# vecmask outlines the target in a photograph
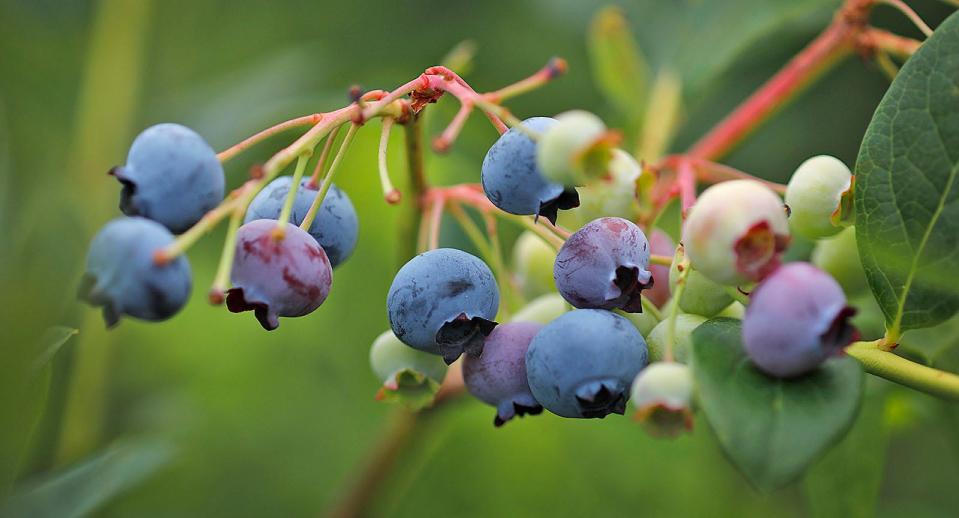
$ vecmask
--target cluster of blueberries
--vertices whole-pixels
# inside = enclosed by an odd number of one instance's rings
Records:
[[[122,185],[120,208],[125,215],[106,224],[92,240],[79,293],[80,298],[101,309],[108,326],[116,325],[123,314],[152,322],[167,319],[183,308],[191,292],[191,269],[184,255],[165,258],[158,254],[175,242],[174,234],[187,231],[223,200],[225,188],[224,172],[216,153],[195,131],[177,124],[159,124],[146,129],[134,140],[125,164],[110,171]],[[279,218],[291,186],[291,177],[283,176],[271,181],[251,201],[237,234],[231,274],[232,288],[226,292],[226,304],[232,312],[252,311],[263,327],[271,331],[279,325],[278,318],[306,315],[319,307],[328,295],[332,280],[332,269],[349,257],[357,242],[358,224],[356,212],[348,196],[334,185],[329,190],[308,232],[299,227],[319,191],[309,178],[298,184],[289,220],[280,239],[276,239]]]
[[[396,390],[410,378],[413,385],[438,384],[449,365],[461,357],[465,385],[473,395],[497,408],[495,424],[544,410],[570,418],[601,418],[611,413],[623,414],[630,397],[641,415],[688,425],[693,389],[688,363],[690,333],[707,318],[722,314],[742,319],[743,347],[757,368],[776,378],[794,378],[808,373],[856,338],[844,290],[832,276],[808,262],[780,263],[792,231],[818,240],[841,232],[853,184],[849,169],[834,157],[813,157],[798,168],[787,187],[785,199],[754,179],[723,182],[704,190],[687,215],[679,248],[660,230],[647,235],[628,217],[641,168],[630,155],[615,148],[616,138],[595,115],[575,110],[552,118],[534,117],[502,134],[489,150],[482,164],[482,186],[491,203],[505,212],[556,220],[560,211],[578,207],[584,199],[602,215],[582,224],[558,249],[545,252],[551,264],[555,299],[535,301],[509,322],[497,324],[501,298],[495,275],[482,260],[458,249],[439,248],[416,256],[399,270],[388,292],[387,307],[391,330],[374,341],[370,362],[388,390]],[[178,124],[161,124],[144,130],[134,141],[125,164],[110,171],[122,185],[120,208],[125,215],[106,224],[92,241],[79,295],[102,310],[109,327],[125,315],[152,321],[167,319],[183,307],[191,291],[191,268],[181,252],[167,253],[177,243],[174,234],[188,231],[222,202],[225,188],[224,173],[216,153],[198,134]],[[251,311],[266,330],[276,329],[280,317],[304,316],[321,306],[330,291],[333,268],[349,258],[357,241],[357,215],[347,195],[332,185],[307,231],[300,228],[321,191],[311,178],[302,180],[291,195],[293,178],[286,176],[272,180],[251,200],[236,234],[226,305],[232,312]],[[661,322],[636,319],[646,306],[670,309]],[[748,308],[734,302],[730,290],[750,289]],[[651,254],[666,255],[675,252],[672,266],[650,265]],[[288,222],[278,222],[286,203],[292,203]],[[534,265],[524,274],[543,277]]]
[[[781,256],[790,239],[790,227],[815,240],[839,232],[840,210],[851,186],[851,174],[839,160],[817,156],[798,169],[787,191],[788,207],[777,194],[756,180],[728,181],[706,189],[689,213],[683,229],[683,240],[670,267],[650,264],[651,250],[664,255],[675,251],[671,238],[655,230],[652,245],[640,227],[621,217],[597,217],[572,234],[553,257],[553,281],[563,303],[547,320],[518,316],[498,326],[499,292],[494,275],[482,260],[458,249],[435,249],[419,255],[400,268],[389,290],[387,306],[391,330],[375,341],[370,360],[388,389],[397,390],[405,373],[420,372],[411,381],[440,380],[445,372],[440,361],[451,364],[461,357],[465,387],[479,399],[495,407],[497,427],[517,415],[540,413],[544,408],[557,415],[572,418],[602,418],[611,413],[623,414],[630,396],[640,418],[651,416],[670,427],[689,425],[693,381],[687,365],[691,331],[709,317],[726,314],[743,319],[743,344],[754,365],[772,377],[791,378],[806,374],[852,341],[856,332],[847,322],[853,313],[839,284],[819,268],[804,262],[781,264]],[[592,181],[591,167],[602,170],[604,162],[595,156],[606,129],[578,111],[552,118],[535,117],[504,133],[488,152],[482,167],[483,188],[492,203],[506,212],[556,219],[558,210],[575,208],[579,201],[576,188]],[[681,295],[674,307],[677,314],[649,327],[631,318],[649,304],[665,308],[672,292]],[[729,292],[753,285],[745,311]],[[618,151],[607,149],[606,168]]]

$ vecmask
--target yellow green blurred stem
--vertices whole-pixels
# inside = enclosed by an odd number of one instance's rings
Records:
[[[845,349],[846,354],[858,360],[869,373],[906,386],[945,399],[959,401],[959,375],[919,364],[880,348],[880,341],[872,342],[855,342]]]

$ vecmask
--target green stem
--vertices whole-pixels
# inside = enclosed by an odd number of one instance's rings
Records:
[[[664,360],[668,362],[673,361],[674,356],[673,351],[676,338],[676,331],[677,319],[679,312],[679,303],[685,290],[687,277],[691,269],[688,260],[684,260],[678,264],[679,275],[676,281],[676,285],[669,304],[669,311],[667,327],[666,345],[664,355]]]
[[[459,204],[455,203],[451,203],[448,208],[448,212],[455,218],[470,240],[477,248],[481,255],[488,263],[492,263],[492,250],[489,244],[483,236],[482,232],[476,224],[465,212]]]
[[[428,188],[424,166],[422,140],[422,116],[414,115],[412,119],[404,125],[406,158],[409,181],[410,196],[405,196],[404,211],[398,223],[397,263],[400,267],[417,254],[417,230],[421,225],[423,206],[422,199]],[[425,232],[420,233],[425,236]]]
[[[661,322],[664,318],[662,313],[657,306],[650,301],[647,297],[643,296],[641,298],[642,309],[655,318],[657,322]]]
[[[285,229],[286,225],[289,220],[298,190],[299,185],[306,167],[308,160],[312,153],[304,151],[299,157],[294,172],[290,188],[278,219],[278,227]]]
[[[856,342],[845,349],[846,354],[858,360],[869,373],[923,392],[939,397],[959,402],[959,375],[919,364],[899,356],[892,352],[881,350],[879,340],[875,342]]]
[[[311,226],[325,197],[331,186],[333,178],[339,167],[360,125],[353,123],[350,127],[345,136],[329,169],[325,174],[321,183],[320,188],[308,212],[305,216],[300,226],[303,230],[308,230]]]
[[[213,286],[210,293],[210,303],[219,304],[223,302],[223,295],[230,285],[230,277],[235,254],[237,232],[245,212],[235,209],[230,218],[223,249],[214,282]]]

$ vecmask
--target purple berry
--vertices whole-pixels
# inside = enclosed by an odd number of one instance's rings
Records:
[[[281,238],[277,238],[278,224],[276,220],[254,220],[242,226],[237,233],[237,241],[231,279],[234,287],[227,291],[227,306],[231,312],[253,311],[257,319],[266,330],[273,330],[279,326],[278,317],[298,317],[311,313],[323,303],[330,291],[332,280],[332,269],[325,252],[315,239],[297,226],[287,223]]]
[[[650,252],[646,236],[638,226],[622,218],[607,217],[592,221],[573,234],[559,251],[554,268],[554,277],[558,291],[569,303],[578,308],[613,309],[618,308],[632,313],[642,312],[641,291],[654,285],[652,275],[648,268]]]
[[[106,224],[94,238],[88,253],[85,272],[78,291],[79,298],[94,306],[102,307],[104,320],[109,328],[116,325],[123,314],[149,321],[165,320],[180,310],[188,300],[192,285],[190,267],[185,257],[179,256],[161,266],[154,261],[154,254],[174,241],[173,235],[159,223],[141,217],[121,217]]]
[[[536,400],[529,388],[525,360],[527,350],[532,339],[543,326],[533,322],[510,322],[496,327],[486,339],[482,355],[478,357],[466,356],[463,361],[463,374],[465,385],[469,392],[479,399],[498,408],[493,424],[498,427],[517,415],[522,416],[526,414],[535,415],[541,413],[542,407]]]
[[[797,262],[784,265],[771,274],[752,292],[743,322],[743,338],[747,354],[760,369],[773,376],[783,378],[800,376],[814,369],[829,357],[840,353],[844,347],[855,339],[857,332],[847,321],[856,311],[847,305],[846,297],[838,283],[829,275],[808,263]]]
[[[669,278],[670,272],[670,267],[665,265],[658,264],[649,266],[649,270],[652,274],[653,284],[645,293],[646,297],[657,307],[661,307],[666,304],[671,294]],[[667,233],[657,229],[649,235],[649,241],[651,253],[658,255],[669,256],[674,256],[676,245]]]

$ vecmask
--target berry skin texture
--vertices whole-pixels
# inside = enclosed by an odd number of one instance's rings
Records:
[[[766,279],[752,292],[743,322],[743,338],[746,352],[759,369],[774,377],[789,378],[800,376],[813,370],[829,357],[840,353],[844,347],[855,339],[857,332],[847,321],[856,311],[847,305],[846,298],[839,284],[827,274],[808,263],[796,262],[784,265]]]
[[[781,254],[789,241],[789,227],[784,204],[777,194],[760,183],[752,180],[734,180],[713,185],[704,191],[690,210],[684,226],[683,237],[685,252],[694,268],[713,281],[725,285],[740,285],[760,280],[774,270],[780,263]]]
[[[672,282],[670,278],[671,273],[669,266],[658,264],[649,266],[649,270],[652,274],[653,284],[646,292],[646,296],[652,303],[658,307],[663,307],[670,297]],[[674,254],[676,249],[675,244],[668,234],[660,230],[656,229],[649,235],[650,252],[657,255],[670,256]]]
[[[605,171],[611,157],[609,147],[601,145],[607,132],[606,124],[594,114],[581,110],[572,110],[558,115],[555,122],[544,131],[536,148],[536,162],[546,179],[563,185],[572,186],[584,185],[591,178]]]
[[[630,154],[620,149],[614,149],[605,176],[592,180],[577,189],[580,200],[580,206],[561,214],[560,221],[570,228],[578,228],[595,219],[606,216],[613,216],[633,220],[640,210],[636,195],[636,183],[641,175],[641,166]]]
[[[416,406],[421,406],[430,402],[446,375],[448,368],[441,358],[412,348],[403,343],[390,331],[386,331],[377,337],[373,343],[370,352],[370,362],[372,370],[383,385],[377,395],[378,400],[400,398]]]
[[[638,374],[633,384],[631,402],[636,409],[634,418],[642,423],[651,435],[662,437],[674,437],[685,431],[691,431],[693,423],[692,402],[693,380],[690,368],[683,364],[672,362],[660,362],[652,364]]]
[[[855,228],[850,226],[842,231],[836,236],[818,241],[811,255],[812,264],[834,277],[848,296],[852,297],[868,292],[868,283],[860,259],[857,246]]]
[[[602,418],[611,413],[624,414],[631,384],[638,372],[646,366],[648,353],[645,340],[632,324],[625,318],[608,311],[592,309],[577,309],[565,314],[543,327],[532,340],[526,356],[526,363],[529,385],[536,400],[552,413],[568,418]]]
[[[160,321],[170,318],[186,304],[192,285],[190,265],[184,256],[179,256],[167,263],[159,265],[154,262],[154,253],[175,241],[173,236],[162,224],[140,217],[121,217],[106,224],[93,239],[87,256],[85,272],[78,291],[79,298],[94,306],[102,307],[103,317],[108,327],[114,327],[123,315],[149,321]]]
[[[500,427],[515,416],[536,415],[542,412],[543,408],[536,400],[529,388],[525,361],[530,342],[544,325],[532,322],[509,322],[496,327],[486,339],[482,355],[477,357],[465,356],[462,367],[465,386],[472,395],[484,402],[497,408],[493,426]]]
[[[224,172],[216,153],[199,134],[188,128],[177,124],[167,123],[151,126],[138,135],[131,146],[125,165],[114,168],[110,173],[122,183],[120,210],[128,216],[141,216],[159,222],[175,233],[183,232],[199,221],[204,214],[218,205],[224,196],[225,184]]]
[[[227,291],[226,304],[231,312],[253,311],[256,318],[266,331],[276,329],[279,325],[279,317],[297,317],[306,315],[317,309],[327,299],[332,283],[332,269],[324,250],[310,235],[295,225],[286,223],[284,236],[277,241],[275,234],[278,224],[276,220],[261,219],[246,223],[238,229],[236,248],[231,278],[234,287]]]
[[[708,319],[696,314],[679,313],[676,317],[675,338],[673,349],[673,357],[676,362],[687,363],[690,357],[690,352],[692,345],[692,332]],[[668,318],[659,323],[646,335],[651,361],[663,361],[667,344],[668,328]]]
[[[512,257],[512,262],[517,281],[524,296],[530,298],[550,293],[555,291],[555,285],[552,273],[552,268],[556,258],[556,250],[541,238],[529,231],[525,231],[519,236],[514,245]]]
[[[808,239],[818,239],[834,235],[843,229],[838,224],[843,196],[850,189],[852,182],[851,172],[843,162],[832,156],[821,155],[807,159],[794,172],[787,186],[785,201],[791,212],[789,219],[792,230]]]
[[[512,214],[542,216],[555,224],[558,211],[573,208],[579,206],[579,198],[575,190],[545,179],[536,163],[536,143],[520,130],[512,127],[498,139],[489,150],[482,164],[482,185],[487,196],[494,205],[504,211]],[[523,126],[537,132],[543,132],[555,123],[554,119],[543,117],[534,117],[524,121]]]
[[[641,291],[652,286],[652,275],[648,269],[650,253],[647,238],[638,226],[622,218],[607,217],[594,220],[570,236],[558,253],[554,269],[554,277],[558,291],[572,305],[577,308],[618,309],[633,313],[642,312]]]
[[[477,357],[482,353],[484,340],[497,324],[494,320],[499,308],[499,291],[494,277],[488,266],[475,256],[456,249],[441,248],[418,255],[405,264],[394,278],[387,297],[387,309],[392,330],[401,341],[414,348],[442,356],[449,365],[464,352]]]
[[[356,211],[349,197],[334,184],[329,189],[308,232],[323,248],[331,264],[335,268],[349,258],[355,248],[358,237],[358,223]],[[259,219],[278,219],[292,183],[292,176],[282,176],[275,179],[260,191],[252,201],[246,213],[244,224]],[[296,225],[300,225],[308,212],[319,190],[309,186],[310,179],[303,179],[297,191],[291,213],[290,222]]]

